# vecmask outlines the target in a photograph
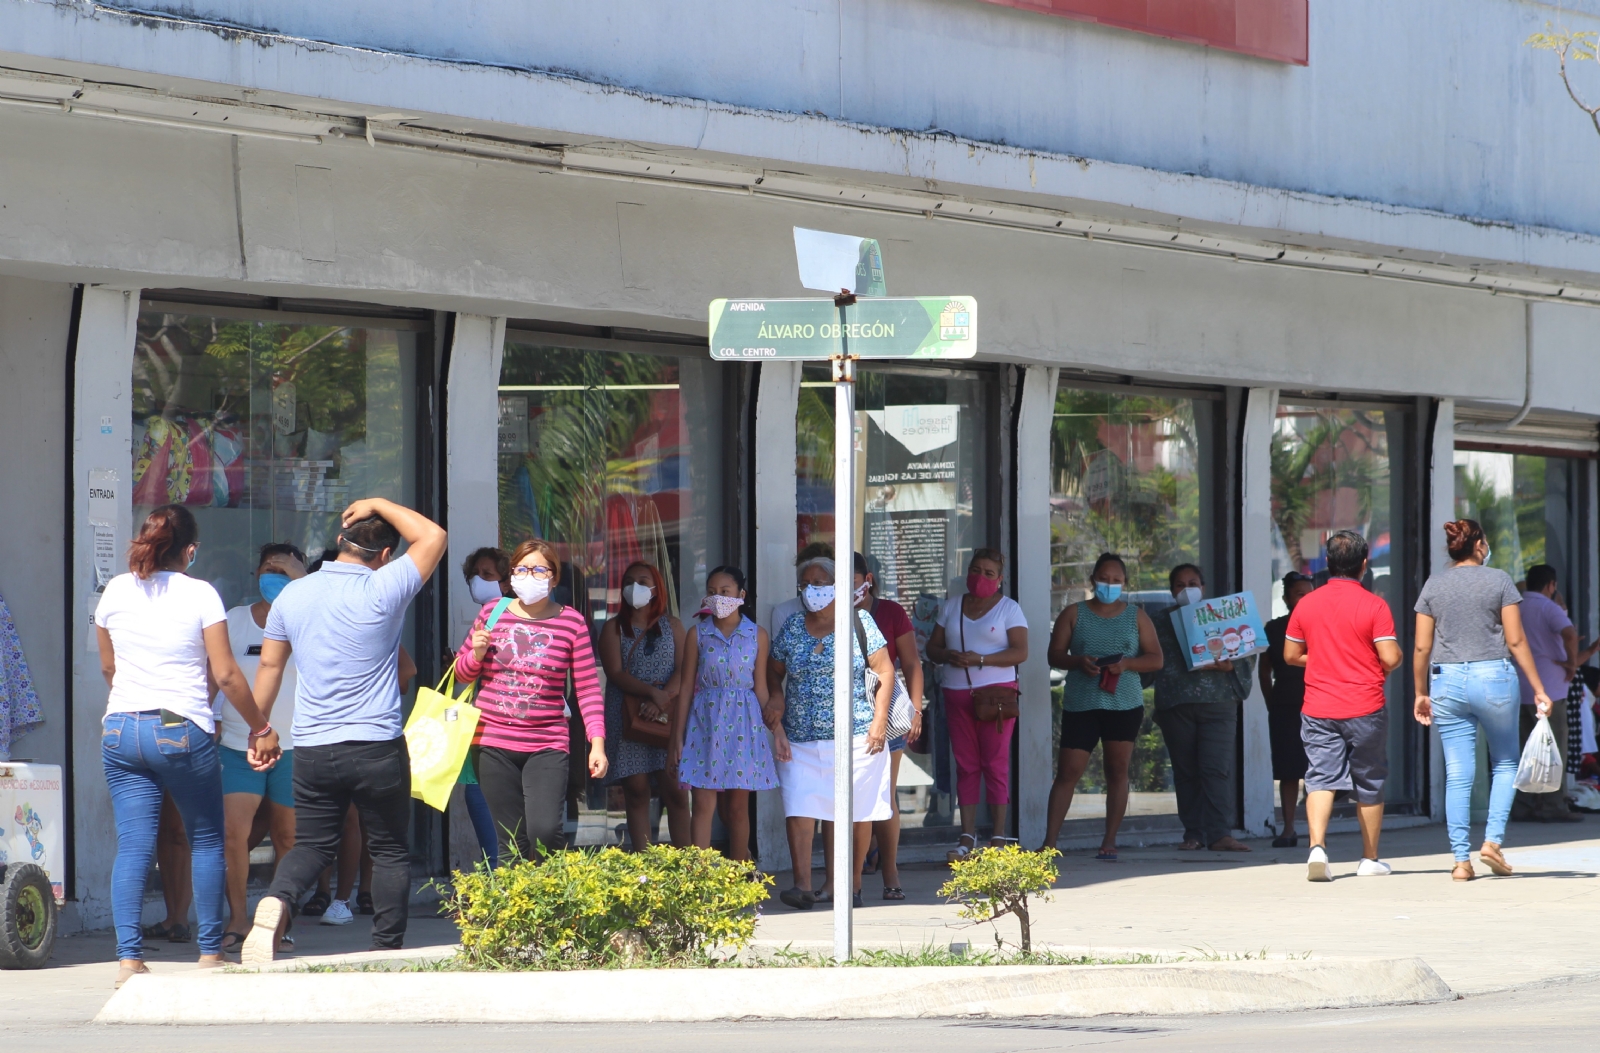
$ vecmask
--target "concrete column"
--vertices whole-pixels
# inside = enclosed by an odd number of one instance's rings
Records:
[[[1050,521],[1050,435],[1059,370],[1050,367],[1028,366],[1023,380],[1016,438],[1016,550],[1013,554],[1015,594],[1028,623],[1029,659],[1018,671],[1022,702],[1016,730],[1018,745],[1014,796],[1020,842],[1030,847],[1040,843],[1044,835],[1049,790],[1055,774],[1051,743],[1050,680],[1046,652],[1051,630]]]
[[[455,647],[464,639],[479,609],[461,579],[459,569],[469,553],[482,546],[498,546],[498,390],[506,324],[505,318],[459,313],[455,318],[447,380],[446,445],[448,553],[437,580],[448,596],[447,646]],[[449,865],[454,869],[468,869],[479,857],[480,851],[460,787],[452,795],[449,812]]]
[[[75,370],[74,424],[71,474],[73,490],[73,630],[67,642],[72,654],[73,716],[75,884],[68,896],[77,895],[78,925],[92,928],[110,922],[110,873],[116,850],[115,827],[100,758],[100,727],[109,691],[101,674],[92,617],[102,589],[95,567],[96,541],[109,556],[112,574],[126,572],[126,548],[132,536],[132,424],[131,381],[140,290],[89,286],[82,291]]]
[[[1240,530],[1241,580],[1244,589],[1254,594],[1257,610],[1265,617],[1269,616],[1272,587],[1271,550],[1271,477],[1270,450],[1278,393],[1272,388],[1251,388],[1246,398],[1241,456],[1242,472]],[[1243,706],[1243,828],[1246,836],[1259,837],[1276,831],[1273,821],[1277,787],[1272,778],[1269,732],[1265,702],[1256,676],[1251,677],[1251,692]]]
[[[506,324],[506,318],[458,313],[455,318],[447,381],[446,469],[448,480],[448,509],[449,552],[439,580],[447,588],[450,599],[447,643],[460,644],[479,610],[460,577],[460,568],[467,555],[479,547],[499,545],[497,452],[498,448],[498,390]]]
[[[1448,566],[1451,562],[1445,543],[1442,525],[1455,519],[1454,440],[1454,399],[1439,400],[1432,438],[1432,451],[1428,484],[1429,512],[1426,552],[1418,555],[1427,560],[1425,573],[1432,574]],[[1431,728],[1426,731],[1428,739],[1430,817],[1437,822],[1444,820],[1445,768],[1441,742]],[[1401,669],[1405,675],[1410,676],[1410,655]]]
[[[800,362],[767,362],[760,365],[755,422],[755,550],[756,618],[759,625],[766,627],[772,608],[793,595],[797,511],[796,496],[796,445],[795,424],[801,382]],[[760,868],[770,873],[791,867],[780,791],[774,790],[757,793],[757,836]]]

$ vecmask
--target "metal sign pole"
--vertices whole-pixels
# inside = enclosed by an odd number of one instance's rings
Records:
[[[854,364],[849,356],[847,339],[841,346],[841,355],[832,361],[835,390],[835,532],[834,719],[834,843],[832,879],[834,918],[834,957],[839,961],[852,957],[853,881],[853,650],[855,645],[853,587],[855,457],[854,452]],[[840,331],[844,333],[845,303],[839,303]]]

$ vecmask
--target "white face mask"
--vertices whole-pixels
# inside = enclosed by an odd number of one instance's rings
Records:
[[[629,606],[635,609],[641,609],[647,606],[650,602],[655,590],[650,586],[638,582],[627,585],[623,591],[624,596]]]
[[[854,590],[854,602],[859,605],[868,596],[870,588],[870,582],[864,582]]]
[[[514,578],[512,584],[513,590],[520,601],[525,605],[531,605],[539,603],[547,598],[551,589],[551,579],[529,576]]]
[[[710,608],[714,616],[719,619],[729,617],[741,608],[745,602],[743,598],[735,596],[717,595],[709,595],[706,599],[706,606]]]
[[[802,601],[807,610],[814,613],[822,610],[834,601],[835,591],[835,585],[806,585],[802,593]]]
[[[1185,606],[1192,605],[1199,602],[1202,597],[1202,590],[1197,587],[1190,586],[1180,590],[1177,597],[1179,604]]]
[[[503,596],[499,581],[488,580],[475,576],[469,581],[469,590],[472,600],[480,605],[499,600]]]

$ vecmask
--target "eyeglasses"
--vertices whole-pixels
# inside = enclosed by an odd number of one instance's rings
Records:
[[[550,567],[540,566],[535,567],[517,566],[512,569],[511,575],[513,579],[526,577],[549,578],[554,577],[555,569]]]

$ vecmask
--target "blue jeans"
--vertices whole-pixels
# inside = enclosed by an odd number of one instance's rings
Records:
[[[164,791],[171,794],[181,815],[192,851],[193,896],[198,920],[197,944],[200,954],[220,954],[224,920],[224,885],[225,881],[223,800],[218,749],[211,735],[191,721],[164,727],[158,712],[108,713],[103,724],[102,755],[117,831],[117,855],[112,869],[111,896],[119,959],[142,959],[142,916],[145,887],[155,848]]]
[[[488,804],[478,783],[469,783],[464,786],[465,803],[474,831],[482,852],[487,857],[491,869],[498,868],[498,836]]]
[[[1502,844],[1515,792],[1514,780],[1520,757],[1519,736],[1520,685],[1516,671],[1509,659],[1475,662],[1432,665],[1431,693],[1434,719],[1442,745],[1446,768],[1446,819],[1454,857],[1459,862],[1470,858],[1471,797],[1476,767],[1476,741],[1481,727],[1487,742],[1492,777],[1485,841]]]

